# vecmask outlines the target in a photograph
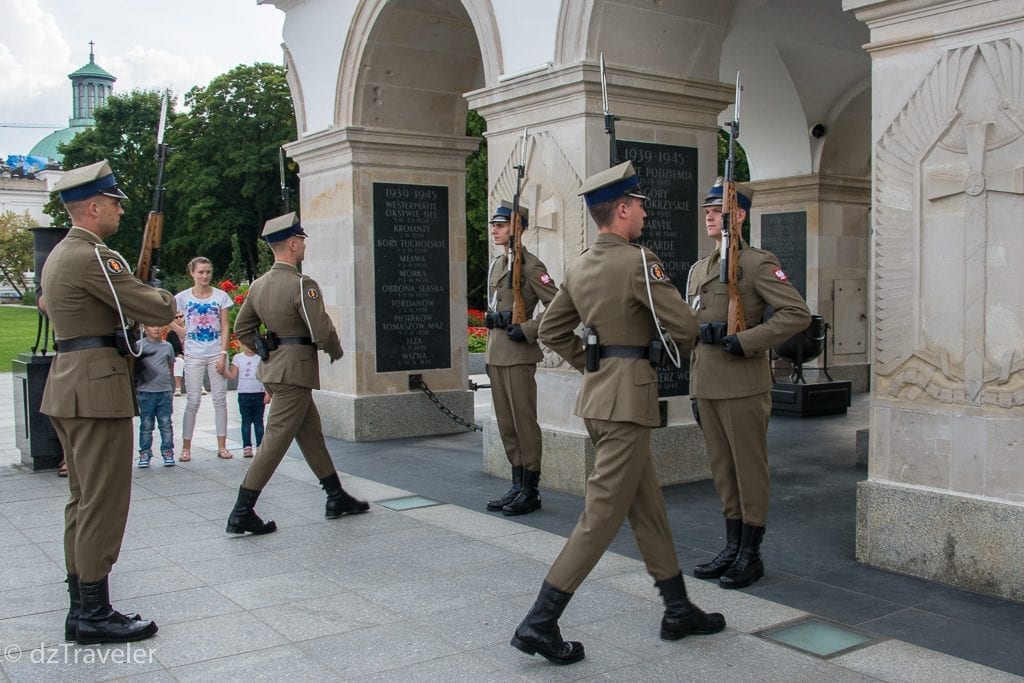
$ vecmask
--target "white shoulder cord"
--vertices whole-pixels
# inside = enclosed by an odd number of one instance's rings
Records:
[[[656,313],[651,289],[645,248],[641,246],[640,248],[645,278],[645,283],[652,316],[656,329],[665,349],[669,359],[676,368],[681,368],[681,356],[677,345],[670,335],[666,338],[663,332],[662,327]]]
[[[316,343],[315,336],[309,318],[305,303],[304,277],[300,272],[300,300],[307,327],[310,333],[310,338],[312,339],[314,346]]]
[[[113,285],[106,268],[100,255],[100,244],[95,244],[94,249],[95,255],[113,296],[115,304],[119,317],[122,330],[125,335],[129,352],[133,357],[137,358],[141,357],[142,353],[141,345],[139,345],[138,352],[135,351],[135,345],[129,337],[129,327],[125,319],[123,312],[116,290]],[[123,262],[123,258],[116,252],[112,252],[116,254]]]
[[[693,272],[698,264],[694,263],[689,270],[686,283],[685,301],[695,310],[698,308],[700,300],[700,296],[698,293],[692,302],[689,300],[690,292],[690,286],[692,279]]]
[[[500,257],[499,255],[490,261],[487,277],[488,299],[488,306],[489,310],[496,310],[497,300],[497,289],[491,294],[491,280],[493,269]]]

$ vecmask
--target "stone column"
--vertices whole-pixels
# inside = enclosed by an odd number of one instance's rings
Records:
[[[1024,294],[1020,278],[1024,247],[1019,218],[1024,214],[1024,5],[1009,2],[844,0],[844,6],[871,28],[874,163],[873,218],[874,315],[869,477],[858,489],[857,560],[873,565],[1016,600],[1024,600]]]
[[[578,194],[583,178],[609,166],[609,142],[604,130],[599,69],[596,63],[584,62],[517,78],[467,95],[471,108],[480,112],[488,123],[490,205],[511,197],[516,185],[513,165],[520,163],[524,128],[528,128],[523,204],[531,210],[531,226],[523,241],[546,265],[557,283],[562,281],[566,266],[590,243],[597,232]],[[718,82],[645,73],[641,69],[608,68],[610,109],[621,117],[617,125],[618,141],[670,146],[683,154],[672,172],[694,187],[692,196],[674,196],[671,186],[663,199],[690,204],[682,208],[692,211],[692,224],[664,226],[693,236],[697,245],[698,188],[708,188],[715,178],[717,117],[731,101],[732,87]],[[538,373],[538,406],[544,441],[542,486],[580,494],[593,467],[594,452],[582,421],[572,414],[581,377],[549,352]],[[653,431],[652,446],[660,482],[667,484],[710,478],[702,437],[692,418],[687,395],[666,398],[667,426]],[[488,473],[508,477],[508,465],[494,418],[484,423],[484,465]],[[675,264],[684,273],[676,284],[683,289],[689,264]],[[647,168],[655,168],[658,160],[648,159]]]
[[[465,429],[444,414],[420,390],[410,389],[410,375],[419,374],[440,401],[467,421],[473,419],[473,398],[467,387],[465,305],[465,159],[479,144],[472,138],[349,127],[308,136],[288,146],[288,153],[300,166],[301,219],[310,237],[303,270],[320,282],[327,307],[338,328],[346,355],[334,364],[321,363],[322,390],[315,395],[326,434],[355,442],[460,432]]]
[[[868,387],[868,342],[867,287],[869,268],[869,246],[870,182],[868,178],[815,174],[804,176],[775,179],[752,183],[756,191],[751,220],[751,243],[775,252],[794,285],[803,293],[812,313],[822,315],[829,326],[828,365],[829,373],[835,380],[851,380],[853,391],[864,392]],[[805,371],[823,366],[824,357],[805,364]]]

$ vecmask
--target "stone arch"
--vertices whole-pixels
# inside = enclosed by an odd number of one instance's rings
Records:
[[[414,130],[423,130],[423,125],[440,117],[426,117],[421,113],[399,120],[396,107],[380,120],[368,115],[368,110],[380,93],[373,77],[393,77],[393,73],[376,74],[367,62],[389,40],[399,40],[396,23],[405,15],[414,13],[435,19],[435,31],[432,36],[423,35],[420,41],[406,41],[405,48],[412,50],[426,47],[428,37],[452,39],[460,53],[446,56],[440,51],[420,54],[415,61],[420,70],[430,73],[430,67],[436,67],[450,85],[444,96],[435,91],[435,104],[457,103],[465,109],[462,93],[496,81],[503,68],[500,35],[489,0],[444,0],[434,4],[434,13],[425,13],[408,0],[364,0],[359,5],[350,24],[340,64],[335,101],[334,126],[339,127],[356,125]],[[461,132],[461,118],[457,117],[460,130],[443,132]],[[469,26],[457,26],[461,22],[467,22]]]
[[[870,78],[865,78],[836,103],[823,122],[827,132],[821,142],[812,148],[812,172],[862,177],[869,177],[871,165],[871,97]]]

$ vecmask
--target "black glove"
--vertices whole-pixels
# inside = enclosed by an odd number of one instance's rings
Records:
[[[698,405],[697,399],[691,399],[691,407],[693,416],[698,427],[702,428],[701,420]]]
[[[514,342],[525,343],[528,341],[525,334],[522,329],[520,324],[511,324],[507,329],[507,335],[510,340]]]
[[[721,340],[720,345],[725,351],[739,357],[744,357],[745,354],[737,335],[733,334],[734,335],[728,335]]]

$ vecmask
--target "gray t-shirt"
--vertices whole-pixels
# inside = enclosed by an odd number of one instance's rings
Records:
[[[147,338],[143,338],[141,346],[142,355],[138,359],[136,365],[136,387],[138,392],[169,392],[173,390],[174,384],[172,370],[174,358],[173,347],[169,342],[163,341],[154,342]]]

